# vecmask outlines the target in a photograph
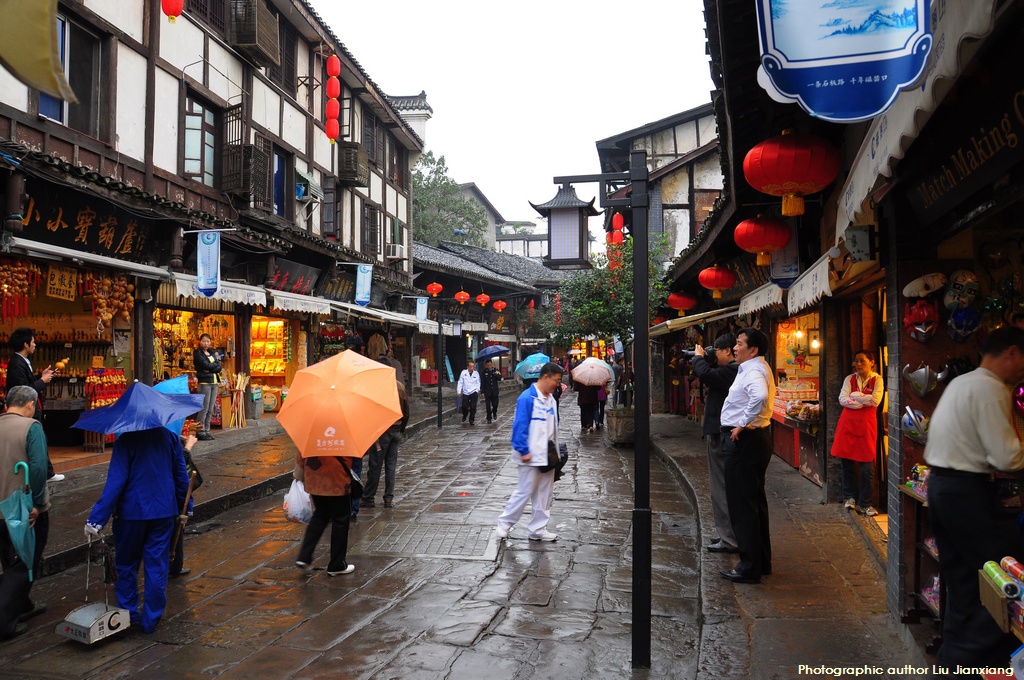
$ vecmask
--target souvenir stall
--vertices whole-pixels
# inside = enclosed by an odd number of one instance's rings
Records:
[[[773,335],[775,342],[772,358],[776,372],[777,382],[773,416],[776,426],[772,428],[775,453],[809,479],[819,485],[823,485],[825,465],[820,428],[820,364],[821,338],[818,312],[812,312],[776,322]]]
[[[277,412],[287,395],[288,388],[298,370],[307,367],[308,322],[304,323],[298,319],[275,316],[253,315],[251,325],[250,370],[253,389],[260,388],[265,412]]]

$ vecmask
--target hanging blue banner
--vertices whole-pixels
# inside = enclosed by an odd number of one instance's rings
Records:
[[[203,231],[198,233],[197,246],[197,282],[196,287],[198,292],[207,297],[212,297],[216,294],[219,287],[220,255],[220,234],[216,232],[209,232]]]
[[[797,103],[811,115],[833,122],[848,123],[874,118],[888,109],[901,91],[915,84],[922,75],[933,41],[929,20],[930,0],[757,0],[761,55],[758,82],[774,100],[786,103]]]
[[[422,297],[418,297],[416,303],[416,316],[419,321],[426,321],[428,318],[428,298]]]
[[[372,278],[372,265],[359,265],[357,269],[355,301],[359,306],[366,306],[370,303]]]

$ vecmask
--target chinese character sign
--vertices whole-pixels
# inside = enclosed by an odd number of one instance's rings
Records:
[[[220,233],[203,231],[198,234],[197,245],[197,291],[207,297],[213,297],[217,292],[219,285],[220,257]]]
[[[74,301],[76,297],[78,282],[78,271],[72,268],[55,265],[50,265],[48,271],[46,289],[46,295],[49,297],[69,301]]]
[[[922,75],[933,41],[929,25],[929,0],[859,0],[855,2],[836,2],[832,0],[757,0],[761,55],[758,82],[772,98],[780,102],[797,103],[810,114],[828,121],[846,123],[870,119],[882,113],[892,105],[901,90],[913,86]]]

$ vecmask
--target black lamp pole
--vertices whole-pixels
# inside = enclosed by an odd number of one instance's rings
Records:
[[[437,367],[437,427],[441,430],[443,423],[443,404],[442,383],[444,351],[443,328],[442,302],[439,298],[438,303],[438,314],[437,318],[438,328],[437,355],[437,359],[436,363]]]
[[[632,668],[649,668],[651,664],[651,605],[652,515],[650,505],[650,394],[649,295],[648,174],[645,151],[631,151],[629,172],[560,177],[554,177],[554,184],[562,184],[598,182],[600,186],[599,194],[601,207],[629,207],[632,211],[631,231],[633,242],[634,341],[633,346],[635,440],[634,451],[635,479],[633,521],[632,626]],[[632,194],[626,198],[608,198],[615,191],[607,189],[609,183],[620,185],[628,180]]]

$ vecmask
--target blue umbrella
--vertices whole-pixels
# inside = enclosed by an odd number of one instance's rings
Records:
[[[542,366],[550,361],[550,356],[539,352],[524,358],[515,368],[514,373],[524,379],[534,379],[539,377]]]
[[[174,395],[185,395],[189,394],[188,377],[184,375],[163,381],[154,386],[155,390],[163,394]],[[175,434],[180,436],[184,425],[184,417],[165,426],[165,427]]]
[[[486,359],[507,354],[510,352],[509,348],[501,345],[493,345],[484,348],[477,353],[476,358],[479,361],[485,361]]]
[[[20,461],[14,465],[14,474],[18,473],[19,467],[24,467],[25,483],[21,489],[17,489],[7,498],[0,502],[0,510],[6,523],[9,535],[19,557],[28,567],[29,582],[33,581],[33,563],[35,547],[35,531],[30,525],[30,514],[33,507],[33,501],[29,481],[29,468],[25,462]]]
[[[153,388],[136,381],[114,404],[84,412],[72,427],[104,434],[111,434],[145,430],[165,427],[203,409],[203,395],[164,395]]]

